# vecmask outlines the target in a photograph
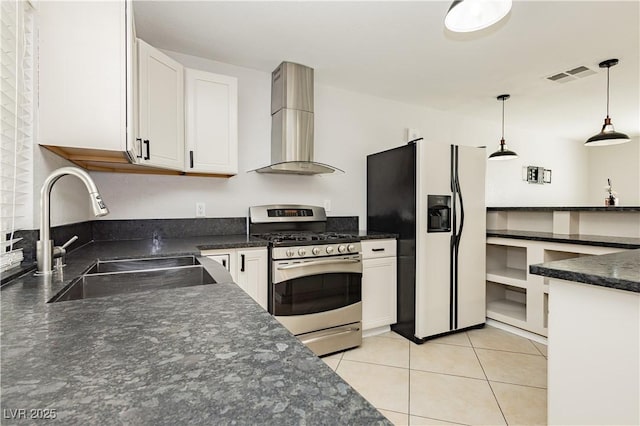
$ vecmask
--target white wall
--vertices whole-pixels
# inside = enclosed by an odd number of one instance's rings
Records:
[[[477,146],[486,145],[488,154],[497,148],[500,128],[499,116],[491,123],[419,106],[406,104],[326,86],[315,85],[315,160],[337,166],[347,172],[341,175],[299,176],[246,173],[270,162],[270,73],[235,66],[172,52],[165,52],[187,66],[238,77],[239,84],[239,174],[229,179],[173,176],[119,174],[91,172],[111,212],[102,220],[149,218],[186,218],[195,216],[195,202],[205,202],[207,217],[230,217],[245,216],[250,205],[273,203],[303,203],[323,205],[325,200],[331,200],[331,215],[358,215],[362,226],[366,225],[366,155],[403,144],[405,128],[419,128],[426,140],[437,143],[453,143]],[[521,155],[518,160],[505,162],[489,162],[487,169],[487,205],[586,205],[587,154],[580,144],[553,140],[551,136],[534,132],[529,129],[508,129],[508,144]],[[81,221],[91,218],[82,185],[71,178],[64,178],[54,187],[52,225]],[[36,166],[34,195],[37,207],[39,186],[50,171],[68,163],[41,148],[36,148]],[[549,185],[531,185],[521,180],[521,168],[527,164],[553,169],[553,183]],[[37,227],[37,211],[33,223]]]
[[[617,192],[622,206],[640,206],[640,137],[632,138],[631,142],[619,145],[585,148],[588,152],[588,196],[587,201],[590,205],[603,206],[606,195],[604,188],[607,184],[607,178],[611,179],[613,190]]]
[[[534,128],[535,129],[509,129],[508,147],[520,156],[516,160],[489,162],[487,169],[487,206],[581,206],[588,205],[586,179],[588,172],[587,150],[579,141],[559,140]],[[552,184],[530,184],[522,180],[522,167],[537,166],[552,170]],[[496,150],[499,142],[495,142],[487,148],[492,152]]]

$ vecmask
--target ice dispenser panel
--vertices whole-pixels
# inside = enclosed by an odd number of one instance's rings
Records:
[[[428,195],[428,223],[427,232],[450,232],[451,228],[451,195]]]

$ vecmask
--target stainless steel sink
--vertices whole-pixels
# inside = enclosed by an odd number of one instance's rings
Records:
[[[105,261],[98,261],[84,274],[110,273],[115,272],[136,271],[152,269],[169,268],[185,266],[200,265],[195,256],[181,256],[177,257],[157,258],[132,259]]]
[[[141,292],[142,291],[168,289],[202,285],[214,284],[215,281],[194,256],[150,259],[135,259],[119,261],[98,262],[90,267],[87,272],[73,281],[59,293],[51,299],[48,303],[82,299],[103,297],[120,294]]]

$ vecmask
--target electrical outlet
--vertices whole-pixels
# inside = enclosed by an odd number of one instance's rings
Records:
[[[330,212],[331,210],[331,200],[327,199],[325,199],[324,202],[324,208],[326,212]]]
[[[205,217],[206,213],[205,212],[205,203],[201,202],[197,202],[196,205],[196,217]]]

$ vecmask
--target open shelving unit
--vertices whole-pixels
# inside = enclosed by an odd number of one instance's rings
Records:
[[[547,336],[549,287],[547,278],[540,276],[529,274],[529,265],[584,256],[610,253],[622,250],[616,248],[536,241],[496,237],[487,237],[487,269],[486,282],[487,318],[543,336]]]
[[[544,241],[522,237],[489,236],[487,240],[486,287],[487,318],[542,336],[547,336],[548,327],[549,285],[547,278],[540,276],[529,274],[529,265],[570,259],[578,257],[611,253],[626,250],[621,248],[596,245],[576,244],[564,241]],[[488,211],[487,218],[488,233],[492,230],[511,231],[525,231],[531,233],[543,233],[560,236],[577,234],[584,228],[591,235],[614,236],[624,236],[623,229],[613,229],[611,222],[619,221],[635,223],[627,217],[637,218],[640,210],[628,209],[618,212],[613,217],[609,213],[603,212],[554,210],[550,208],[515,209],[507,208],[503,211],[494,208]],[[640,237],[636,229],[630,229],[626,236]],[[602,221],[602,227],[595,226]]]
[[[487,317],[502,322],[521,328],[526,327],[527,321],[527,247],[502,244],[487,244],[487,291],[486,295],[487,305]]]

